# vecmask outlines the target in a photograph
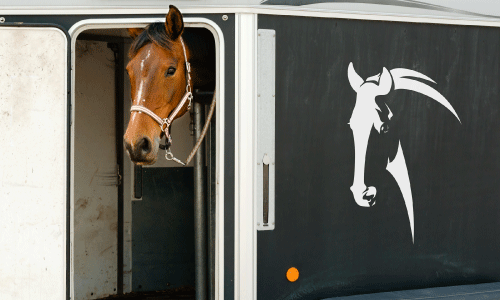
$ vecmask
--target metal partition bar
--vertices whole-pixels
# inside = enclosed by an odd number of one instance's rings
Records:
[[[108,43],[108,47],[113,51],[115,60],[115,114],[115,127],[117,176],[118,200],[117,211],[118,215],[117,220],[118,224],[117,233],[117,243],[118,247],[117,252],[117,283],[116,294],[123,294],[123,247],[124,225],[123,221],[124,205],[124,200],[122,179],[123,175],[123,166],[124,162],[123,157],[123,137],[124,131],[123,126],[123,122],[124,76],[124,49],[123,38],[122,41],[112,42]]]
[[[202,143],[195,156],[194,165],[194,185],[195,201],[194,205],[195,239],[195,278],[196,300],[203,300],[207,299],[207,248],[206,195],[205,151],[205,143]],[[199,103],[194,103],[194,123],[195,128],[194,141],[196,142],[201,134],[204,122],[204,105]]]

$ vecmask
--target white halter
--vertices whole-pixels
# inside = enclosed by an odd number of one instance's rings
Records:
[[[188,111],[191,107],[191,103],[193,98],[192,92],[191,81],[190,71],[191,72],[190,64],[187,59],[186,51],[184,43],[182,37],[180,37],[184,55],[186,68],[186,92],[181,100],[175,109],[171,112],[167,118],[163,119],[157,115],[152,111],[145,107],[140,105],[133,105],[130,110],[132,112],[142,112],[146,114],[155,120],[159,125],[162,132],[164,132],[166,139],[166,146],[167,152],[173,141],[169,132],[169,128],[175,118],[179,112],[184,106],[188,100]]]

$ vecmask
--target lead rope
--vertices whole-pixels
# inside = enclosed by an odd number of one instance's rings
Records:
[[[166,148],[165,158],[170,161],[173,161],[184,166],[188,165],[191,161],[201,145],[208,130],[209,125],[211,121],[213,114],[215,110],[216,103],[215,90],[213,96],[212,101],[208,115],[200,136],[197,141],[194,147],[186,160],[186,162],[182,162],[180,159],[176,158],[170,150],[170,148]]]
[[[202,142],[206,134],[214,112],[216,104],[216,99],[215,94],[216,96],[215,90],[214,93],[212,101],[209,112],[207,118],[207,119],[203,128],[201,134],[196,143],[193,149],[188,157],[186,161],[183,165],[187,165],[192,159],[201,145]]]

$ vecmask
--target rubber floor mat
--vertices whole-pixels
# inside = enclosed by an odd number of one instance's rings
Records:
[[[194,287],[179,287],[181,288],[172,289],[161,291],[139,292],[134,292],[122,295],[114,295],[104,298],[98,300],[122,300],[120,299],[129,300],[161,300],[165,299],[172,300],[195,300],[195,291]]]

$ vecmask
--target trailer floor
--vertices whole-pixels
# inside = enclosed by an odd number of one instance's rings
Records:
[[[120,299],[129,300],[161,300],[165,299],[172,300],[195,300],[195,289],[192,287],[179,287],[181,288],[171,289],[163,291],[139,292],[134,292],[122,295],[114,295],[104,298],[98,300],[122,300]]]

